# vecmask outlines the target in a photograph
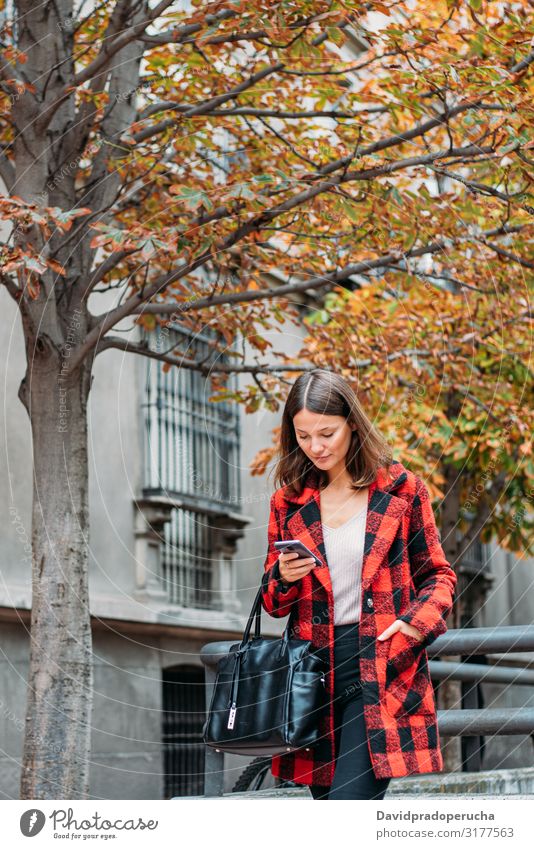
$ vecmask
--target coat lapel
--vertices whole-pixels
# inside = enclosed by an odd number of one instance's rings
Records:
[[[391,547],[397,535],[399,525],[408,505],[407,500],[393,495],[392,491],[402,484],[407,478],[406,471],[400,463],[394,463],[391,470],[394,478],[393,482],[388,483],[384,471],[380,468],[375,479],[369,486],[362,571],[362,593],[370,586],[377,572],[388,556]],[[313,569],[311,573],[328,591],[332,591],[329,569],[327,564],[320,509],[320,491],[316,486],[305,486],[300,495],[290,499],[283,495],[288,504],[285,526],[285,538],[300,538],[326,565]],[[394,552],[393,557],[400,556],[400,552]]]

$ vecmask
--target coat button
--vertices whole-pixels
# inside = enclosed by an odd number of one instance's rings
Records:
[[[371,598],[368,598],[367,600],[367,604],[369,607],[373,607],[373,602]]]

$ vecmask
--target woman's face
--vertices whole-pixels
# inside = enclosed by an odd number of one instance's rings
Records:
[[[355,426],[351,426],[343,416],[326,415],[315,413],[303,408],[292,418],[297,442],[308,458],[312,460],[316,467],[329,473],[329,478],[345,470],[345,458],[350,445],[352,433]]]

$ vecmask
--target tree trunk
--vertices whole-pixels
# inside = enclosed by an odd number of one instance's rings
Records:
[[[88,597],[88,528],[87,401],[91,383],[92,353],[66,385],[64,374],[87,335],[90,324],[87,308],[90,274],[98,248],[90,246],[94,233],[89,227],[81,228],[75,244],[65,239],[63,232],[53,226],[51,234],[30,217],[15,221],[13,239],[16,246],[60,263],[65,274],[59,276],[53,267],[39,274],[26,267],[18,272],[21,295],[18,299],[26,343],[27,371],[18,393],[30,417],[33,444],[32,581],[31,639],[27,713],[20,795],[24,799],[79,799],[87,796],[92,688],[91,630]],[[32,83],[13,100],[11,116],[15,131],[13,142],[16,195],[40,209],[54,207],[69,211],[79,206],[101,211],[101,222],[120,192],[123,176],[111,160],[125,156],[120,134],[134,121],[143,46],[135,38],[107,59],[89,82],[94,95],[106,91],[110,101],[103,119],[97,115],[101,107],[88,100],[77,106],[73,90],[67,98],[64,91],[73,83],[75,69],[73,28],[65,25],[72,20],[72,0],[38,3],[27,0],[16,0],[16,45],[26,58],[12,75]],[[122,0],[113,5],[104,40],[108,44],[132,24],[147,21],[148,0]],[[88,176],[79,166],[92,132],[103,142]]]
[[[40,336],[32,350],[28,349],[28,370],[18,393],[30,416],[33,444],[34,479],[33,487],[32,540],[33,549],[32,582],[31,642],[25,735],[20,796],[24,799],[82,799],[88,794],[92,689],[92,647],[88,589],[88,527],[87,402],[91,378],[88,364],[68,386],[61,377],[61,356],[48,337]],[[76,324],[76,313],[72,313],[71,322]]]

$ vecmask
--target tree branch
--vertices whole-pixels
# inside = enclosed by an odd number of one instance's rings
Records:
[[[210,36],[202,39],[202,46],[207,45],[231,44],[245,40],[249,41],[265,39],[269,39],[271,35],[268,30],[257,30],[248,32],[228,33]],[[140,39],[143,43],[159,46],[176,42],[176,30],[172,29],[153,35],[144,35]],[[314,22],[322,19],[322,14],[308,17],[285,25],[288,30],[302,29]],[[365,67],[364,64],[349,67],[340,71],[332,71],[329,73],[337,73],[344,74]],[[185,36],[179,39],[181,44],[195,43],[196,39]],[[337,23],[338,29],[343,29],[350,25],[350,21]],[[265,46],[271,47],[280,46],[268,41]],[[397,55],[392,52],[384,55]],[[240,13],[235,12],[234,16]]]
[[[114,336],[107,336],[98,341],[95,350],[95,356],[108,349],[116,349],[144,356],[162,362],[200,372],[206,376],[215,373],[231,374],[235,373],[260,374],[269,374],[279,372],[305,372],[314,368],[314,364],[305,364],[299,365],[291,364],[271,365],[258,363],[254,365],[244,364],[228,364],[217,362],[211,363],[196,361],[178,356],[174,356],[168,352],[159,352],[151,349],[147,341],[137,342]],[[403,356],[413,356],[424,357],[432,355],[433,351],[414,349],[407,349],[391,353],[384,358],[389,362],[396,360]],[[362,368],[372,365],[373,361],[367,358],[353,363],[354,368]]]
[[[237,95],[249,89],[267,77],[280,70],[284,67],[284,63],[279,62],[264,69],[252,75],[247,79],[229,91],[211,98],[198,105],[186,109],[182,112],[183,116],[187,118],[206,114],[214,107],[218,106],[228,100],[234,99]],[[146,128],[134,134],[131,138],[138,144],[148,139],[165,131],[176,124],[176,119],[165,119],[157,124]]]
[[[71,79],[61,94],[41,112],[38,122],[40,131],[45,131],[53,116],[64,101],[72,97],[72,89],[81,85],[103,71],[107,67],[109,62],[115,54],[140,36],[149,24],[153,23],[175,0],[160,0],[159,4],[151,10],[145,19],[128,28],[114,40],[103,42],[100,52],[89,65]]]
[[[441,168],[434,166],[429,166],[430,169],[439,174],[447,177],[464,185],[475,194],[481,194],[489,196],[493,196],[508,203],[514,200],[515,195],[510,195],[500,191],[491,186],[467,179],[462,176],[452,172],[447,169]],[[529,205],[518,202],[517,206],[532,214],[534,213],[534,209]],[[514,147],[507,152],[513,152]],[[523,192],[519,192],[515,194],[523,194]]]
[[[114,54],[132,41],[140,39],[149,24],[154,22],[175,0],[162,0],[159,4],[152,10],[145,20],[126,30],[117,40],[103,46],[98,56],[85,69],[75,76],[72,84],[77,86],[88,80],[103,68]],[[235,10],[225,9],[215,14],[206,16],[203,22],[196,24],[191,24],[176,28],[173,43],[179,43],[190,35],[203,29],[206,25],[210,26],[222,21],[233,18],[239,13]]]
[[[110,254],[93,272],[89,279],[87,284],[84,289],[81,300],[85,301],[93,290],[104,277],[124,259],[128,256],[136,252],[136,248],[127,250],[116,251]]]
[[[315,117],[326,117],[334,119],[343,118],[357,118],[364,114],[386,111],[384,107],[370,107],[363,110],[342,112],[337,110],[319,110],[285,111],[274,109],[266,109],[245,106],[221,110],[214,109],[204,113],[210,117],[215,116],[240,116],[263,117],[274,117],[282,119],[295,119]],[[172,111],[186,113],[195,108],[189,104],[168,102],[153,103],[144,109],[138,120],[143,120],[158,112]]]
[[[0,285],[4,286],[14,300],[19,304],[22,294],[21,290],[14,280],[7,274],[0,271]]]
[[[483,102],[482,97],[476,101],[470,100],[462,102],[444,111],[437,116],[428,120],[401,134],[397,134],[370,145],[360,155],[367,155],[410,140],[426,133],[436,127],[447,123],[452,118],[469,109],[475,108]],[[152,136],[163,132],[177,123],[172,119],[167,119],[132,136],[136,142],[144,141]],[[204,114],[218,104],[215,97],[197,106],[183,112],[186,117],[197,114]],[[349,155],[327,166],[320,172],[326,174],[345,166],[352,161],[353,156]],[[264,70],[264,73],[271,73],[284,67],[283,63],[278,63]],[[225,95],[219,95],[229,100],[238,91],[240,86]]]
[[[508,251],[500,246],[482,237],[478,237],[477,240],[488,247],[496,253],[501,256],[519,264],[525,268],[534,269],[534,261],[530,261],[523,258],[512,252]]]
[[[439,158],[450,157],[471,149],[468,147],[457,150],[440,151],[411,159],[388,163],[381,167],[339,175],[312,187],[279,205],[263,212],[259,216],[234,230],[223,243],[215,246],[216,254],[225,251],[264,224],[332,187],[353,179],[372,179],[379,175],[392,173],[403,168],[419,165]],[[106,314],[94,317],[95,327],[87,336],[85,341],[71,357],[69,369],[74,369],[96,344],[99,338],[125,317],[139,312],[139,308],[169,286],[204,265],[212,256],[211,246],[193,261],[168,274],[161,277],[143,293],[136,292],[123,304]],[[317,288],[326,285],[325,280],[331,281],[332,277],[329,275],[318,278]],[[428,251],[425,247],[412,252],[407,252],[403,255],[420,255]],[[372,266],[372,261],[365,261],[363,265],[364,270]],[[347,277],[358,271],[340,272]],[[251,300],[258,298],[258,292],[247,293],[252,295]],[[397,261],[402,257],[394,254],[393,260]],[[376,266],[383,264],[379,259]],[[444,245],[440,245],[439,250],[444,249]],[[354,269],[359,267],[357,263]]]
[[[3,181],[8,192],[11,193],[14,185],[16,176],[14,167],[12,163],[5,154],[1,153],[0,156],[0,177]]]

